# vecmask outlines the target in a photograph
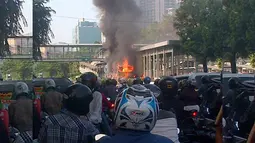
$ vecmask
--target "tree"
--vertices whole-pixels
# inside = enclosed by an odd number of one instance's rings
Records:
[[[252,54],[248,57],[250,58],[250,62],[252,67],[255,68],[255,54]]]
[[[45,77],[75,77],[75,76],[80,74],[79,69],[79,63],[77,62],[71,62],[67,63],[63,62],[38,62],[35,68],[35,72],[36,70],[37,74],[42,72]]]
[[[53,15],[51,14],[56,12],[50,7],[45,6],[45,4],[49,2],[49,0],[34,0],[33,5],[33,57],[36,61],[37,60],[41,58],[40,45],[44,44],[48,44],[51,42],[51,38],[55,37],[50,27],[51,22],[52,20],[51,16]]]
[[[213,43],[214,43],[214,37],[215,37],[214,33],[215,27],[212,22],[214,21],[216,17],[215,15],[217,11],[219,8],[213,2],[212,4],[210,0],[191,0],[187,1],[184,1],[180,8],[176,11],[176,15],[174,23],[174,27],[177,29],[177,33],[180,37],[180,38],[184,51],[196,58],[198,62],[203,64],[203,66],[204,72],[208,72],[207,63],[208,60],[215,60],[216,58],[215,52],[217,51],[216,48]],[[208,4],[210,3],[211,5]]]
[[[248,27],[248,23],[250,22],[250,13],[254,13],[255,11],[252,11],[250,3],[250,1],[246,0],[241,1],[237,0],[231,0],[233,1],[229,1],[226,10],[228,14],[229,28],[230,34],[227,39],[228,45],[226,48],[226,52],[228,52],[229,56],[229,60],[231,64],[231,70],[234,74],[235,73],[237,72],[236,63],[236,59],[239,57],[248,57],[247,44],[248,43],[246,39],[247,35],[246,35]]]
[[[13,60],[14,59],[10,60],[4,60],[3,64],[1,68],[2,73],[3,75],[10,74],[11,74],[12,78],[18,80],[24,80],[31,79],[33,71],[33,66],[34,62],[30,60],[21,60],[23,61],[17,60]]]
[[[8,38],[10,36],[15,36],[22,33],[23,32],[20,21],[26,26],[27,24],[26,20],[22,13],[22,9],[23,1],[21,0],[1,0],[0,3],[0,45],[0,56],[3,57],[4,57],[11,54],[9,49]]]

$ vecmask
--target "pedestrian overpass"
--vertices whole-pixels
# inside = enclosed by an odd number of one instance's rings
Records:
[[[63,45],[57,44],[59,45],[41,45],[40,48],[42,59],[41,61],[50,62],[50,61],[69,62],[74,62],[72,61],[81,62],[85,62],[100,61],[104,61],[104,51],[102,44],[71,44],[73,45],[67,44],[61,44]],[[143,44],[137,44],[133,46],[135,47],[133,48],[139,48],[147,45]]]

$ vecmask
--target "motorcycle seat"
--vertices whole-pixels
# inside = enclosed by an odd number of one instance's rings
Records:
[[[190,105],[188,106],[184,106],[184,111],[189,111],[196,110],[198,113],[200,111],[200,107],[197,105]]]

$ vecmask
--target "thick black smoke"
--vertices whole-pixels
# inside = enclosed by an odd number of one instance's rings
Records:
[[[139,20],[141,13],[141,11],[133,0],[94,0],[94,5],[100,9],[101,16],[100,27],[103,33],[106,38],[106,41],[103,48],[107,48],[110,54],[107,60],[109,66],[112,67],[111,65],[116,62],[122,62],[122,61],[124,57],[128,58],[128,61],[133,65],[135,65],[135,60],[136,52],[133,48],[132,50],[132,45],[135,44],[136,40],[137,40],[140,33],[139,24],[137,21]]]

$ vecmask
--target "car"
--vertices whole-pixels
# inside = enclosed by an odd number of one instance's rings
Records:
[[[27,81],[17,80],[11,80],[7,81],[4,81],[0,82],[0,92],[1,96],[0,99],[13,100],[17,99],[16,98],[15,88],[15,84],[18,82],[25,82],[28,86],[30,91],[32,91],[33,86],[32,85],[32,81],[28,80]],[[3,97],[2,95],[5,95],[3,94],[7,95],[11,95],[11,97]]]
[[[174,76],[174,79],[175,77],[178,82],[182,80],[188,80],[188,79],[190,75],[191,74],[186,74],[182,75]]]
[[[250,74],[245,74],[229,73],[224,73],[223,76],[223,95],[227,95],[226,94],[229,89],[228,84],[228,80],[233,77],[235,77],[239,78],[240,82],[248,81],[250,82],[254,79],[254,75]],[[217,78],[213,78],[213,80],[220,80],[220,77],[215,77]]]
[[[44,87],[45,81],[47,79],[52,79],[54,80],[56,84],[56,88],[58,92],[63,93],[64,93],[67,88],[71,85],[72,85],[72,81],[70,79],[66,78],[35,78],[34,80],[33,78],[33,82],[32,80],[34,86],[40,87]]]
[[[206,76],[204,75],[208,75],[210,79],[211,78],[220,77],[220,73],[193,73],[189,75],[188,80],[189,81],[195,86],[197,87],[195,88],[200,88],[201,84],[202,84],[201,81],[201,77]]]

